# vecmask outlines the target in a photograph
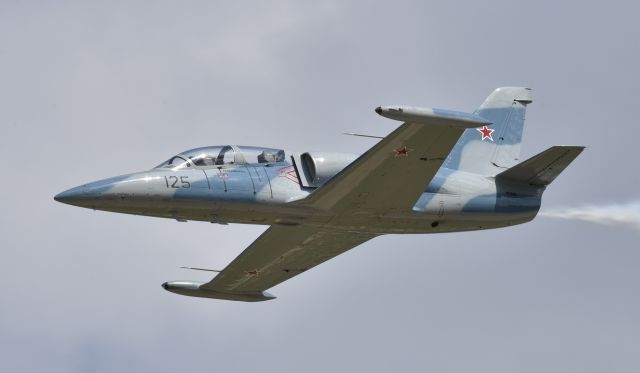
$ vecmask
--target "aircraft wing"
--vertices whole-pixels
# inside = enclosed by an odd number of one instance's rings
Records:
[[[465,129],[492,124],[477,115],[436,109],[398,108],[379,108],[375,111],[388,118],[408,120],[305,199],[296,203],[334,212],[339,216],[345,212],[352,213],[361,210],[375,210],[379,214],[410,211],[431,180],[437,172]]]
[[[201,290],[225,293],[259,293],[303,272],[360,244],[369,240],[376,235],[368,234],[322,230],[315,227],[301,225],[299,226],[272,226],[257,239],[211,281],[200,286]]]
[[[407,121],[304,200],[294,203],[330,211],[339,216],[347,216],[361,209],[374,209],[381,213],[410,210],[438,170],[465,129],[491,124],[483,118],[470,114],[431,109],[398,108],[395,114],[392,109],[380,108],[376,112],[386,116]],[[274,298],[264,291],[321,263],[375,237],[375,234],[332,229],[303,224],[294,226],[273,225],[266,231],[212,280],[208,283],[176,282],[162,284],[165,289],[181,294],[193,296],[246,301],[261,301]]]

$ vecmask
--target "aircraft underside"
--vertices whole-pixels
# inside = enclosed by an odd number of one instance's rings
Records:
[[[532,198],[531,207],[501,212],[476,206],[476,211],[463,210],[457,202],[461,197],[441,196],[434,194],[428,198],[440,201],[453,201],[448,204],[444,202],[436,204],[435,208],[424,211],[397,212],[380,214],[373,210],[355,210],[347,216],[334,217],[331,213],[289,204],[280,204],[192,200],[185,200],[160,203],[154,200],[130,202],[125,199],[106,201],[92,207],[100,210],[130,214],[174,219],[178,221],[198,221],[222,224],[245,224],[295,226],[303,224],[344,231],[353,231],[380,234],[425,233],[438,233],[498,228],[525,223],[533,219],[538,211],[539,199]],[[486,203],[495,203],[495,199],[487,199]]]

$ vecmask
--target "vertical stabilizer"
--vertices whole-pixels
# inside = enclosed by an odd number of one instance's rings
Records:
[[[532,102],[529,88],[519,87],[501,87],[492,92],[474,114],[489,120],[493,124],[480,128],[467,129],[452,150],[444,165],[444,167],[491,176],[495,175],[519,163],[520,148],[525,118],[526,106]]]

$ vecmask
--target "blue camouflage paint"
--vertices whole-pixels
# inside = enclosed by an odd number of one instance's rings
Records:
[[[505,87],[495,90],[473,114],[492,122],[487,128],[493,129],[493,141],[488,139],[482,140],[482,136],[475,128],[465,130],[463,134],[450,153],[442,167],[495,175],[502,169],[506,169],[518,163],[520,145],[522,141],[526,110],[526,105],[531,102],[528,88]],[[469,169],[463,165],[465,159],[473,159],[473,166]]]
[[[84,199],[73,203],[81,206],[107,210],[166,217],[181,217],[185,219],[273,224],[279,221],[302,221],[320,224],[325,221],[317,211],[307,211],[290,203],[306,198],[314,189],[300,186],[298,172],[290,161],[291,154],[282,150],[267,148],[266,163],[255,159],[255,153],[263,148],[224,145],[192,149],[178,155],[190,160],[187,167],[180,168],[159,166],[149,171],[110,178],[68,190],[55,197],[59,200]],[[383,233],[386,225],[392,232],[397,232],[396,224],[407,232],[431,232],[485,228],[521,223],[534,217],[540,206],[543,189],[497,182],[494,176],[516,162],[522,137],[526,106],[529,101],[527,89],[506,87],[495,91],[473,114],[433,109],[435,116],[478,122],[489,121],[494,141],[482,140],[477,128],[466,129],[445,161],[416,202],[407,219],[394,215],[393,222],[386,221],[384,217],[364,228]],[[229,163],[199,167],[196,163],[198,152],[221,151],[216,160],[215,154],[208,158],[210,162],[221,160],[223,151]],[[435,229],[433,223],[462,221],[472,219],[453,228]],[[496,224],[479,223],[473,220],[488,218]],[[171,187],[167,178],[171,178],[177,187]],[[234,152],[236,159],[226,156]],[[243,148],[254,154],[242,153]]]

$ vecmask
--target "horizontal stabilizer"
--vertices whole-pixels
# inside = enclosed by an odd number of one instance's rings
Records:
[[[547,186],[584,150],[584,146],[554,146],[525,161],[520,163],[497,175],[496,178],[528,184],[534,186]]]

